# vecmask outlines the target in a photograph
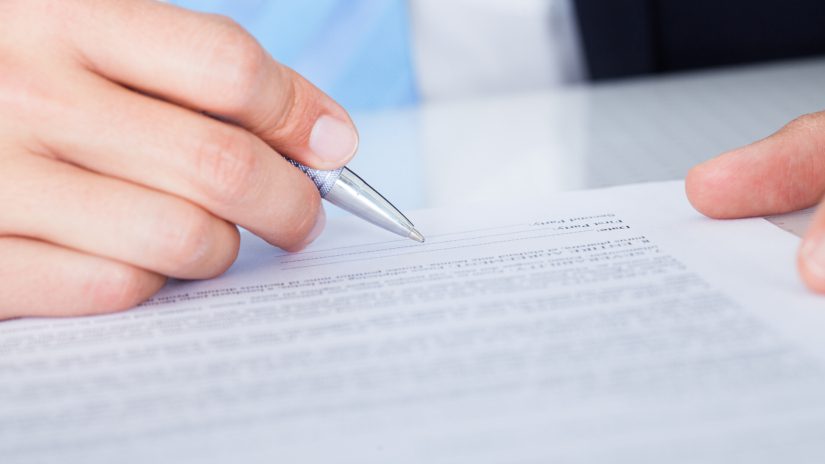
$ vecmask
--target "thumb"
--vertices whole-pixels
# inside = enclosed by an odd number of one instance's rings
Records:
[[[686,179],[686,191],[689,200],[698,211],[713,218],[732,218],[771,215],[809,207],[817,203],[825,192],[825,111],[803,116],[796,119],[771,136],[747,146],[730,151],[691,169]]]
[[[353,157],[358,145],[358,135],[353,122],[343,107],[294,71],[274,60],[252,35],[228,18],[194,12],[160,2],[106,2],[97,9],[94,4],[94,15],[71,9],[70,21],[80,31],[72,41],[78,55],[88,62],[87,67],[109,79],[152,96],[237,124],[256,135],[282,154],[317,169],[334,169],[343,165]]]
[[[729,218],[770,215],[806,208],[817,203],[825,192],[825,111],[799,117],[768,138],[721,155],[691,169],[686,180],[686,189],[689,200],[696,209],[708,216],[716,218]],[[804,283],[814,291],[825,293],[825,207],[820,207],[814,217],[797,255],[797,267]]]

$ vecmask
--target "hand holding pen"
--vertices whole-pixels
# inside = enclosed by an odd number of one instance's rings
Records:
[[[347,112],[304,78],[273,60],[247,32],[226,18],[196,13],[156,1],[104,2],[81,0],[69,2],[37,2],[8,0],[0,14],[4,27],[0,33],[0,55],[5,58],[0,86],[0,198],[4,199],[0,222],[0,279],[0,319],[28,315],[54,316],[99,313],[128,308],[153,295],[168,278],[204,279],[223,273],[236,259],[240,225],[275,246],[294,251],[305,246],[323,230],[324,216],[318,187],[284,157],[308,167],[337,173],[327,196],[370,220],[415,239],[420,237],[402,216],[347,171],[339,171],[355,154],[358,136]]]

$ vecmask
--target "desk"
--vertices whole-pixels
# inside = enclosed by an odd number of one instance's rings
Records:
[[[406,109],[353,114],[361,134],[361,150],[351,166],[402,209],[517,200],[526,196],[541,196],[560,191],[641,182],[683,178],[691,166],[724,151],[769,135],[796,116],[825,109],[825,58],[634,79],[523,94],[434,103]]]

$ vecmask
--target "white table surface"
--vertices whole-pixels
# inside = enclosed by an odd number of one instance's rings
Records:
[[[825,59],[813,59],[633,79],[530,93],[426,104],[410,108],[353,114],[361,135],[360,151],[350,166],[400,208],[408,209],[489,202],[511,202],[527,196],[549,195],[559,191],[640,182],[683,178],[690,166],[726,150],[767,136],[798,115],[825,109]]]

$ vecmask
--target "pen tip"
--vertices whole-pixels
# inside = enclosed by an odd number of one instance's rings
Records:
[[[420,243],[424,243],[425,239],[423,235],[415,229],[411,229],[409,236],[409,238],[410,238]]]

